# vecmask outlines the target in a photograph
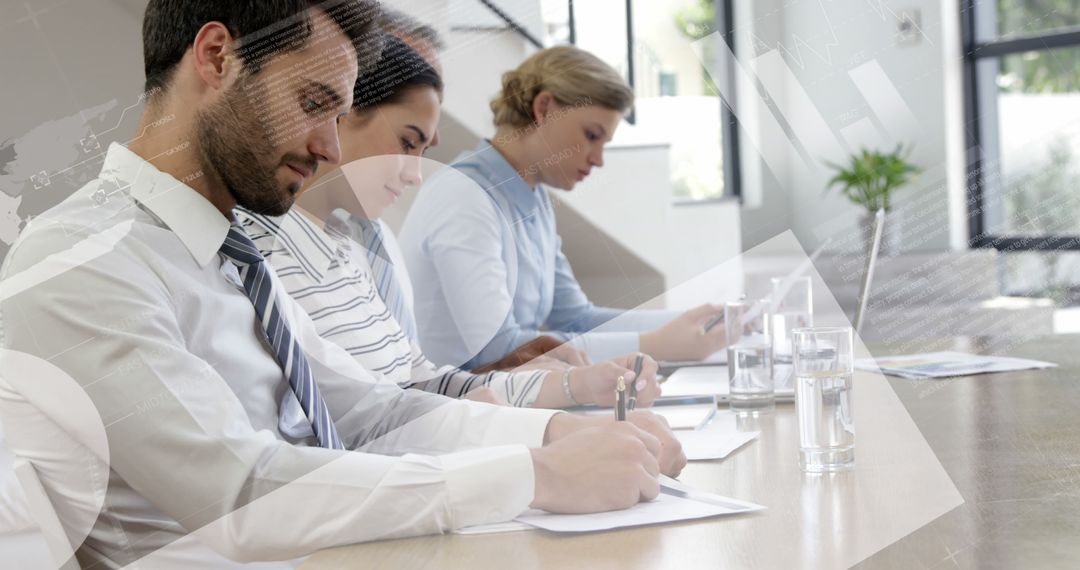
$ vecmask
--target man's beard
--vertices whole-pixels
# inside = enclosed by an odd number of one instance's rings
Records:
[[[260,82],[249,77],[228,89],[221,100],[197,115],[196,135],[204,168],[216,174],[237,204],[255,213],[271,216],[285,215],[294,202],[301,183],[293,182],[282,188],[275,175],[277,168],[285,161],[275,162],[276,149],[272,143],[273,137],[272,129],[257,118],[248,94],[260,97],[270,96]],[[313,174],[318,162],[312,158],[291,157],[294,162],[306,165]],[[238,87],[242,83],[246,86],[243,91]]]

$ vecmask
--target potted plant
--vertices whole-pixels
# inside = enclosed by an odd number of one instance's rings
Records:
[[[848,166],[826,163],[838,173],[827,183],[826,191],[838,185],[841,191],[851,202],[865,210],[861,225],[864,241],[868,248],[873,230],[873,218],[877,210],[884,208],[886,212],[886,227],[889,234],[893,236],[899,235],[894,228],[889,230],[895,220],[890,219],[891,202],[895,192],[910,182],[920,169],[906,160],[909,154],[900,144],[891,152],[863,149],[860,153],[852,154]],[[883,240],[882,253],[892,255],[895,244],[887,243]]]

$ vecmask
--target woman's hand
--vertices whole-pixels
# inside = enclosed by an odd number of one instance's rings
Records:
[[[716,305],[706,304],[687,311],[662,327],[639,335],[642,351],[660,360],[701,360],[724,348],[727,344],[724,323],[717,324],[709,331],[705,332],[704,325],[723,312],[723,307]]]
[[[635,378],[633,367],[637,352],[590,366],[575,368],[570,373],[570,385],[575,399],[582,403],[588,403],[604,406],[614,406],[616,399],[615,392],[619,376],[623,376],[627,391],[627,401],[629,405],[630,384],[636,384],[637,394],[636,407],[649,407],[659,397],[661,392],[656,376],[658,368],[656,361],[644,354],[641,374]]]

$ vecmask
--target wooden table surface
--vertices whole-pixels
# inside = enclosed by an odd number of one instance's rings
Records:
[[[800,473],[797,460],[797,430],[793,405],[778,405],[776,413],[740,423],[742,428],[762,431],[760,438],[721,461],[692,462],[679,478],[692,486],[768,506],[764,513],[578,535],[561,535],[538,530],[488,535],[422,537],[343,547],[317,553],[302,566],[308,570],[327,568],[496,568],[685,569],[708,568],[1073,568],[1080,560],[1080,336],[1057,335],[1006,347],[1009,355],[1055,361],[1059,368],[931,381],[911,381],[858,372],[855,385],[856,469],[848,473],[817,475]],[[951,349],[1002,354],[1000,346],[986,339],[970,338],[931,343],[913,350]]]

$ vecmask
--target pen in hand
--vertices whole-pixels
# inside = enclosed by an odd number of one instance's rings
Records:
[[[636,408],[637,392],[637,385],[642,371],[643,361],[643,356],[640,352],[635,358],[634,369],[634,380],[629,389],[629,393],[628,410],[632,411]]]
[[[713,318],[706,323],[703,328],[706,333],[710,332],[714,327],[723,323],[725,318],[723,313],[721,312]]]
[[[616,391],[616,396],[615,417],[616,421],[626,421],[626,389],[624,376],[619,376],[617,380]]]

